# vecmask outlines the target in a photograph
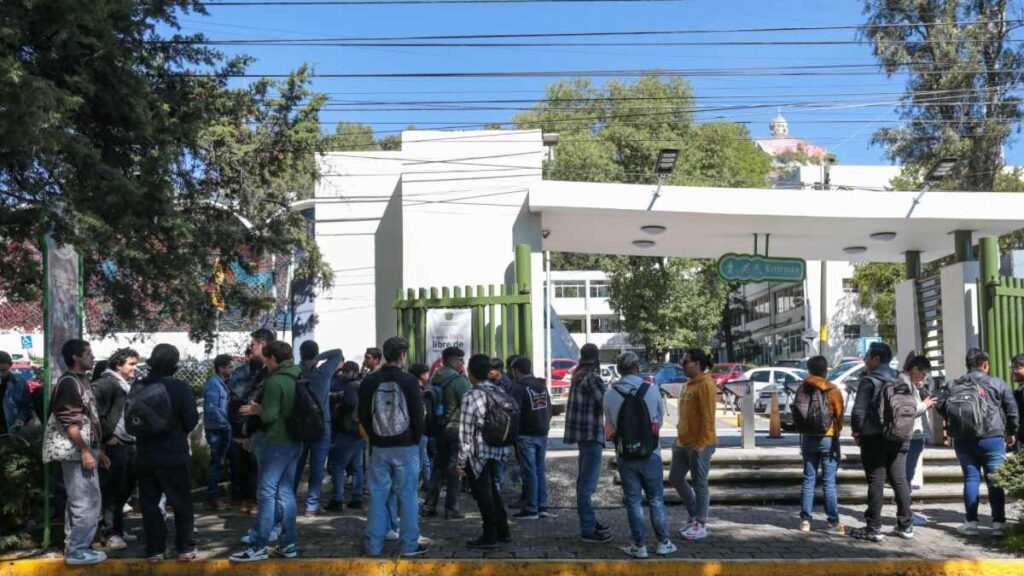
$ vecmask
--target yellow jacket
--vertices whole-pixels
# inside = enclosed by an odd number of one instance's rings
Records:
[[[715,424],[717,395],[717,389],[714,379],[708,373],[703,373],[688,381],[679,398],[679,418],[677,428],[677,438],[676,442],[677,446],[702,448],[717,444]]]

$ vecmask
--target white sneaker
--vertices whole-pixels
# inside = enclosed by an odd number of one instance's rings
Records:
[[[398,531],[394,530],[389,530],[385,536],[385,540],[390,541],[396,541],[400,539],[400,535]]]
[[[960,534],[970,536],[977,536],[979,533],[978,521],[967,521],[962,525],[957,528],[957,530]]]
[[[126,549],[128,545],[122,537],[114,535],[107,539],[106,544],[106,549],[114,551]]]
[[[708,533],[706,526],[706,524],[694,523],[691,527],[682,533],[682,537],[688,540],[699,540],[707,537]]]
[[[675,553],[677,549],[676,545],[669,540],[664,541],[659,543],[657,547],[656,553],[660,556],[664,556]]]
[[[992,522],[991,528],[994,534],[999,536],[1003,535],[1007,526],[1006,522]]]
[[[272,532],[269,538],[268,543],[274,543],[278,542],[280,536],[280,532]],[[240,539],[240,542],[247,545],[252,545],[252,541],[251,534],[248,533]]]
[[[806,519],[801,519],[800,526],[800,531],[806,533],[811,531],[811,525],[810,520]]]
[[[649,558],[647,548],[646,546],[637,546],[633,544],[629,546],[621,548],[623,552],[629,556],[639,559],[645,559]]]
[[[683,526],[680,530],[679,533],[681,537],[685,537],[687,533],[694,529],[694,528],[698,523],[690,518]]]

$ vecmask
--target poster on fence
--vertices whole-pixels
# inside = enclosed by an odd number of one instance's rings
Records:
[[[471,351],[472,309],[428,309],[426,315],[426,343],[427,365],[431,367],[432,372],[440,364],[442,351],[448,347],[455,346],[464,350],[468,356]]]
[[[46,255],[47,273],[46,278],[47,316],[45,320],[45,335],[48,345],[48,356],[50,383],[51,387],[66,368],[61,356],[61,348],[67,340],[81,337],[82,331],[79,304],[79,256],[71,246],[59,246],[48,236],[46,242]]]

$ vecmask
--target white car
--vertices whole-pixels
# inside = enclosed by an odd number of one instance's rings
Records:
[[[805,379],[809,375],[806,371],[798,368],[778,367],[763,367],[749,370],[744,373],[744,378],[751,381],[754,387],[755,398],[759,397],[762,390],[769,385],[774,384],[788,385]]]

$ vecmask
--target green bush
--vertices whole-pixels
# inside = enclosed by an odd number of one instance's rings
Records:
[[[36,512],[42,509],[44,493],[43,488],[43,471],[41,438],[31,442],[19,437],[7,435],[0,435],[0,485],[3,491],[3,498],[0,498],[0,551],[15,546],[23,539],[24,535],[17,532],[23,528]]]
[[[1012,497],[1019,499],[1024,498],[1024,461],[1019,454],[1008,454],[1003,465],[993,476],[996,485],[1004,489],[1006,493]]]

